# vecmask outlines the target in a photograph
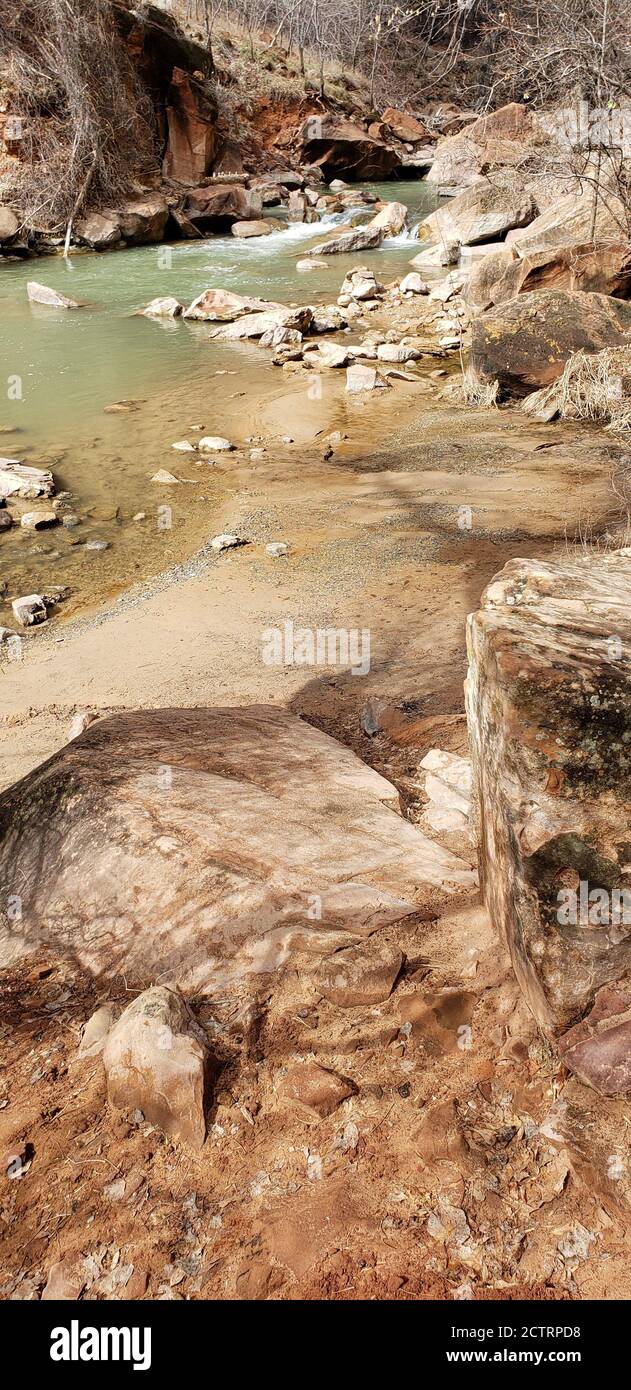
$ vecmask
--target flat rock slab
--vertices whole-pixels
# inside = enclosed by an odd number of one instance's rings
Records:
[[[559,1041],[559,1052],[566,1066],[583,1082],[607,1097],[631,1095],[631,993],[611,985],[599,991],[592,1009],[586,1018],[569,1030]]]
[[[396,789],[339,743],[281,708],[259,706],[233,709],[166,710],[126,713],[97,722],[0,797],[0,875],[8,895],[19,899],[19,910],[0,922],[0,962],[3,966],[45,942],[107,977],[121,971],[141,985],[155,980],[204,992],[245,973],[274,970],[286,957],[294,941],[333,928],[360,935],[410,914],[429,884],[444,893],[470,889],[475,878],[468,865],[433,842],[401,815]]]
[[[620,979],[631,966],[631,886],[627,869],[631,860],[631,549],[555,563],[513,559],[488,586],[479,609],[468,622],[469,671],[466,690],[482,883],[491,919],[508,944],[517,977],[537,1021],[550,1035],[558,1035],[585,1015],[599,987]]]

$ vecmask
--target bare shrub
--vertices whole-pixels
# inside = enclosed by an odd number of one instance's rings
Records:
[[[16,148],[18,157],[5,163],[0,175],[0,196],[9,200],[30,227],[63,228],[89,196],[91,206],[102,205],[129,190],[136,171],[157,158],[157,139],[151,102],[136,73],[117,29],[111,4],[104,0],[21,0],[0,7],[0,60],[11,113],[20,118],[22,135]]]
[[[615,433],[627,434],[631,429],[631,347],[607,348],[599,353],[588,354],[581,350],[570,357],[560,378],[550,389],[562,418],[578,418],[606,423],[606,428]]]

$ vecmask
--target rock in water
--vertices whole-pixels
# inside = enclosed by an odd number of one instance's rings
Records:
[[[471,887],[475,877],[463,861],[436,845],[401,815],[396,789],[335,740],[282,709],[262,706],[236,709],[170,710],[127,713],[95,722],[54,757],[0,796],[0,880],[21,902],[20,920],[0,919],[0,966],[46,943],[61,953],[69,952],[87,968],[111,977],[122,969],[140,987],[157,979],[174,986],[209,992],[228,974],[274,969],[297,935],[332,926],[356,933],[365,922],[372,929],[412,913],[427,884],[448,893]],[[264,662],[276,659],[275,630],[265,634]]]
[[[574,563],[540,563],[516,558],[487,587],[479,611],[469,618],[467,699],[482,883],[491,918],[507,942],[517,978],[539,1024],[553,1036],[583,1017],[599,987],[620,979],[631,967],[631,888],[628,871],[631,854],[631,612],[629,606],[631,550],[592,555]]]
[[[202,1148],[206,1133],[204,1094],[211,1061],[205,1037],[184,1000],[175,992],[162,986],[154,986],[144,992],[128,1006],[107,1036],[103,1051],[103,1062],[107,1079],[108,1098],[115,1107],[124,1110],[141,1110],[145,1118],[172,1138],[181,1140],[194,1148]]]
[[[29,301],[50,307],[71,309],[81,307],[80,303],[52,289],[37,282],[29,281],[27,285],[27,294]]]

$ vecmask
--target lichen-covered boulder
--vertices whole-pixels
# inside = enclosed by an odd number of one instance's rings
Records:
[[[625,301],[600,294],[550,289],[519,295],[505,304],[497,304],[473,321],[471,343],[471,367],[476,378],[483,381],[498,381],[503,394],[520,396],[553,382],[560,376],[569,357],[579,350],[594,354],[605,348],[626,345],[631,327],[631,306]]]
[[[538,1023],[553,1036],[583,1018],[600,986],[622,979],[631,961],[631,549],[555,563],[513,559],[487,588],[479,609],[468,621],[469,670],[466,688],[482,885],[493,922],[508,944],[516,975]]]

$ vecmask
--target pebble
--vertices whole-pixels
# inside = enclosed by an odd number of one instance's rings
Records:
[[[21,527],[29,530],[42,529],[57,524],[58,518],[55,512],[50,508],[39,508],[23,514],[20,523]]]
[[[272,542],[266,545],[266,554],[274,558],[285,556],[289,553],[290,548],[289,543],[282,541],[275,542]]]
[[[172,449],[183,452],[195,452],[195,446],[187,440],[181,440],[172,444]]]
[[[162,484],[176,484],[180,482],[173,474],[164,469],[160,469],[156,474],[151,477],[151,482]]]
[[[110,546],[110,542],[108,541],[94,539],[86,542],[85,549],[91,551],[102,551],[107,550]]]

